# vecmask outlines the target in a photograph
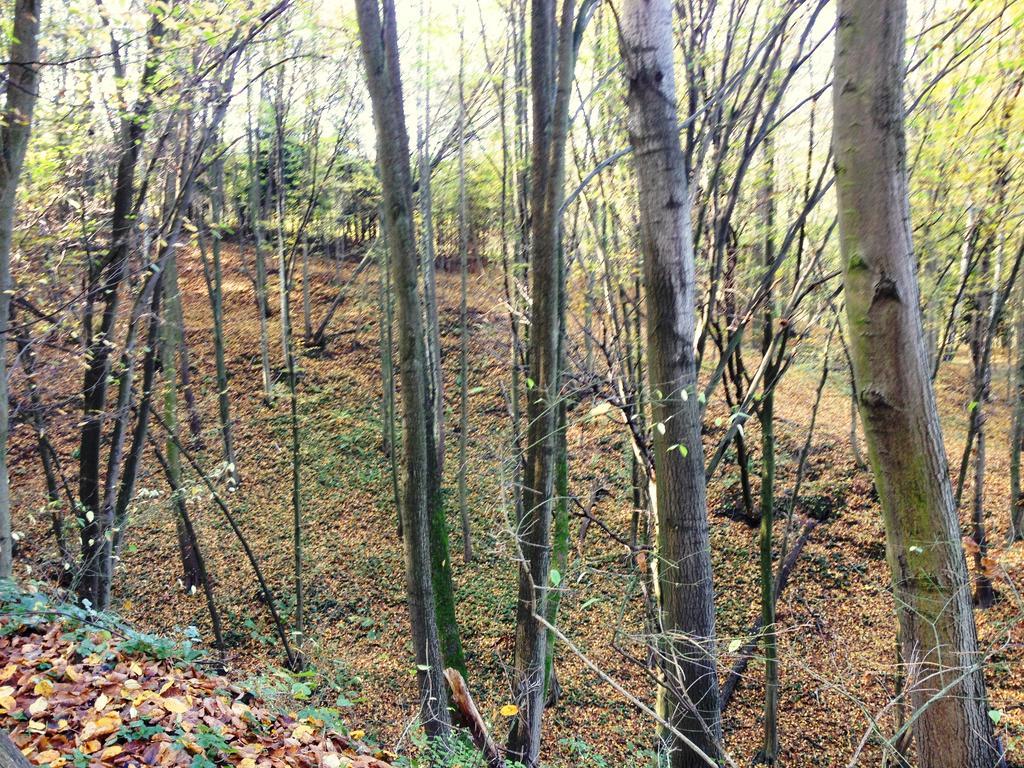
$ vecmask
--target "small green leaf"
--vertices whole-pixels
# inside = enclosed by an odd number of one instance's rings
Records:
[[[558,587],[562,581],[562,577],[560,573],[557,569],[551,569],[550,574],[550,579],[551,583],[554,587]]]
[[[998,725],[1002,718],[1004,713],[1000,710],[992,709],[987,712],[988,715],[993,724]]]

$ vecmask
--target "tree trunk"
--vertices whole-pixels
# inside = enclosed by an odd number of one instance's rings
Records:
[[[403,444],[405,460],[402,509],[408,601],[421,696],[421,720],[428,735],[446,740],[450,727],[442,657],[435,612],[431,564],[429,507],[431,480],[428,476],[427,372],[417,282],[418,269],[413,220],[412,186],[399,65],[397,25],[393,0],[356,0],[358,23],[377,138],[378,167],[383,191],[382,217],[391,258],[392,278],[396,300],[404,432]]]
[[[627,81],[628,128],[637,177],[647,314],[648,375],[654,425],[653,448],[656,477],[657,553],[661,627],[658,713],[690,741],[690,745],[663,728],[661,743],[672,768],[702,765],[719,754],[721,733],[713,592],[704,466],[694,353],[695,270],[685,163],[678,135],[673,57],[672,10],[668,0],[629,0],[621,14],[622,51]]]
[[[468,277],[468,205],[466,183],[465,148],[466,136],[466,112],[464,86],[464,61],[463,38],[460,30],[459,107],[458,150],[459,180],[459,246],[460,268],[460,415],[458,485],[459,504],[462,533],[464,562],[472,562],[473,556],[468,495],[467,456],[469,421],[469,389],[468,384],[469,368]]]
[[[985,522],[985,477],[987,430],[987,408],[991,379],[990,357],[987,353],[988,335],[993,307],[993,275],[990,243],[982,245],[976,268],[971,276],[976,288],[970,314],[970,335],[969,342],[973,372],[972,391],[978,395],[976,400],[969,404],[970,420],[975,441],[974,470],[971,516],[973,529],[975,602],[979,608],[990,608],[995,601],[994,589],[986,567],[988,545]]]
[[[430,78],[429,45],[426,41],[430,22],[429,11],[422,0],[419,7],[423,29],[420,74],[423,83],[424,97],[421,107],[422,113],[418,131],[417,152],[419,163],[419,204],[422,248],[420,257],[423,285],[422,303],[427,339],[425,348],[428,371],[428,393],[431,407],[430,424],[438,476],[443,474],[445,453],[444,388],[436,282],[436,260],[433,221],[432,170],[430,153],[431,109],[430,97],[431,85]]]
[[[527,448],[523,480],[522,511],[517,534],[522,557],[519,576],[513,684],[513,694],[518,710],[507,744],[510,758],[533,768],[539,763],[546,655],[547,628],[537,619],[547,615],[558,403],[560,396],[559,342],[563,331],[563,295],[565,278],[561,242],[561,219],[568,124],[568,104],[575,60],[573,33],[575,19],[574,0],[562,0],[560,19],[556,19],[556,0],[535,0],[531,8],[531,55],[533,126],[530,191],[531,294],[532,300],[529,347],[529,379],[527,383]]]
[[[1021,486],[1021,454],[1024,447],[1024,298],[1018,305],[1016,319],[1016,357],[1014,391],[1014,406],[1010,442],[1010,482],[1011,484],[1009,541],[1013,542],[1024,540],[1024,491]],[[1018,293],[1024,297],[1024,279],[1018,287]]]
[[[212,264],[208,270],[204,258],[204,267],[213,318],[214,344],[219,416],[225,465],[225,474],[229,491],[235,491],[240,485],[240,476],[235,459],[228,376],[225,354],[223,308],[223,273],[221,253],[223,202],[223,161],[218,158],[213,167],[213,188],[211,192],[211,212],[212,222],[211,242]]]
[[[12,575],[13,557],[12,521],[7,456],[9,428],[9,409],[7,351],[10,334],[10,304],[13,287],[10,262],[15,214],[16,193],[30,134],[33,109],[36,101],[38,74],[38,35],[41,0],[16,0],[9,63],[7,67],[7,87],[5,113],[0,134],[0,322],[4,329],[0,342],[0,578],[8,578]]]
[[[270,363],[268,318],[269,310],[266,263],[264,254],[263,223],[261,213],[263,207],[259,178],[259,142],[251,122],[252,109],[250,106],[250,122],[247,133],[249,163],[248,206],[253,243],[255,266],[255,298],[259,320],[261,368],[264,397],[264,404],[269,405],[272,400],[272,376]]]
[[[309,244],[308,239],[304,234],[302,244],[302,301],[303,321],[304,339],[308,342],[312,337],[313,330],[312,326],[311,307],[310,262]]]
[[[868,452],[886,527],[887,548],[906,664],[918,758],[922,768],[992,768],[999,756],[987,710],[985,686],[970,598],[969,581],[935,399],[928,373],[910,226],[903,119],[905,0],[839,0],[834,87],[834,145],[841,249],[852,358]]]
[[[182,565],[182,585],[187,594],[191,594],[203,584],[203,575],[193,537],[189,535],[188,527],[183,519],[180,495],[181,483],[180,441],[177,412],[178,406],[177,392],[176,357],[179,346],[180,327],[177,323],[180,307],[180,295],[177,274],[177,260],[173,251],[167,262],[167,276],[163,283],[165,291],[164,312],[160,342],[161,350],[161,369],[164,389],[163,400],[164,409],[163,420],[168,429],[165,451],[168,481],[171,487],[171,506],[175,519]]]
[[[762,642],[765,665],[764,726],[762,751],[759,756],[765,765],[776,765],[779,750],[777,726],[779,679],[777,653],[777,631],[775,615],[776,597],[774,593],[773,548],[775,466],[776,462],[774,428],[774,392],[779,374],[781,352],[767,365],[760,411],[762,455],[760,499],[760,534],[759,539],[761,596]],[[763,263],[766,269],[770,269],[775,257],[772,230],[774,223],[773,155],[771,140],[766,138],[764,142],[766,175],[760,202],[763,218]],[[762,323],[762,355],[772,356],[775,339],[774,291],[768,286]]]
[[[131,114],[122,119],[120,153],[115,178],[110,250],[106,258],[106,267],[100,290],[104,306],[99,329],[94,334],[92,312],[88,311],[84,318],[84,336],[88,341],[86,355],[87,365],[83,381],[83,418],[79,448],[79,521],[81,525],[82,567],[78,588],[79,597],[101,608],[109,587],[103,555],[106,545],[100,506],[103,484],[100,476],[103,427],[110,370],[111,336],[115,329],[120,307],[120,287],[129,269],[130,239],[134,228],[135,176],[152,102],[152,86],[159,69],[158,44],[165,28],[159,11],[154,13],[148,30],[149,48],[141,79],[140,95]]]

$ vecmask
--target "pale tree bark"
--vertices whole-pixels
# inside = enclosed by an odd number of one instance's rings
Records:
[[[16,0],[9,61],[7,68],[6,107],[0,134],[0,324],[4,329],[0,342],[0,578],[11,577],[13,561],[13,539],[7,454],[9,427],[7,349],[10,334],[10,302],[13,289],[10,263],[17,188],[29,139],[33,109],[36,101],[38,82],[38,37],[41,0]]]
[[[462,530],[464,563],[473,561],[473,554],[468,497],[467,456],[469,423],[468,382],[469,372],[468,359],[469,355],[468,298],[468,209],[465,155],[466,133],[466,109],[464,87],[464,36],[460,29],[459,101],[458,150],[459,184],[459,206],[458,211],[459,231],[460,283],[460,405],[458,487],[460,515]]]
[[[836,187],[851,353],[868,451],[882,510],[898,618],[919,764],[923,768],[991,768],[999,758],[987,710],[985,686],[971,602],[969,581],[934,394],[931,385],[921,319],[910,224],[903,114],[905,0],[839,0],[833,95]]]
[[[707,764],[705,755],[718,756],[721,735],[712,578],[704,466],[694,352],[695,316],[695,272],[686,170],[676,115],[671,6],[669,0],[630,0],[623,4],[620,20],[622,54],[627,82],[628,128],[637,177],[647,313],[648,378],[654,424],[653,447],[656,479],[657,551],[661,633],[658,714],[693,742],[704,755],[666,730],[661,733],[662,747],[672,768]]]
[[[428,393],[432,415],[429,424],[432,435],[434,455],[439,478],[443,473],[445,453],[444,400],[443,364],[439,325],[433,221],[432,172],[430,153],[431,112],[430,95],[431,91],[429,49],[427,39],[430,17],[430,5],[421,1],[419,8],[423,29],[420,71],[424,93],[417,145],[419,179],[418,184],[422,250],[420,257],[423,285],[422,304],[425,324],[428,337],[425,349],[428,368]]]
[[[377,138],[378,165],[383,193],[382,216],[387,245],[391,254],[392,278],[396,303],[404,431],[403,444],[405,462],[402,499],[402,511],[408,601],[421,695],[421,720],[429,736],[447,738],[450,726],[440,642],[435,614],[431,564],[429,509],[431,480],[428,476],[427,370],[417,283],[417,258],[413,220],[412,184],[398,54],[397,25],[393,0],[356,0],[355,4]]]
[[[260,152],[258,136],[252,122],[254,107],[250,102],[248,113],[248,129],[246,134],[248,145],[248,168],[249,178],[247,204],[249,215],[249,222],[252,234],[255,266],[254,280],[255,296],[259,320],[261,365],[264,402],[268,406],[272,401],[272,388],[273,382],[270,362],[268,318],[270,314],[267,287],[267,274],[264,250],[263,223],[263,202],[260,188],[259,175]]]

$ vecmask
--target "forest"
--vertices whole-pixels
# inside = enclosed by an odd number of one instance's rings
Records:
[[[730,767],[1014,768],[1024,753],[1024,1],[1004,0],[2,0],[0,13],[0,459],[0,768],[436,768],[665,768]]]

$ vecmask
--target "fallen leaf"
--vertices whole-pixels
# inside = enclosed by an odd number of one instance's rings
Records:
[[[28,709],[29,714],[33,717],[40,715],[47,710],[49,703],[45,697],[40,697],[32,702]]]
[[[169,712],[176,714],[183,714],[189,710],[189,706],[181,699],[173,697],[161,699],[161,706]]]

